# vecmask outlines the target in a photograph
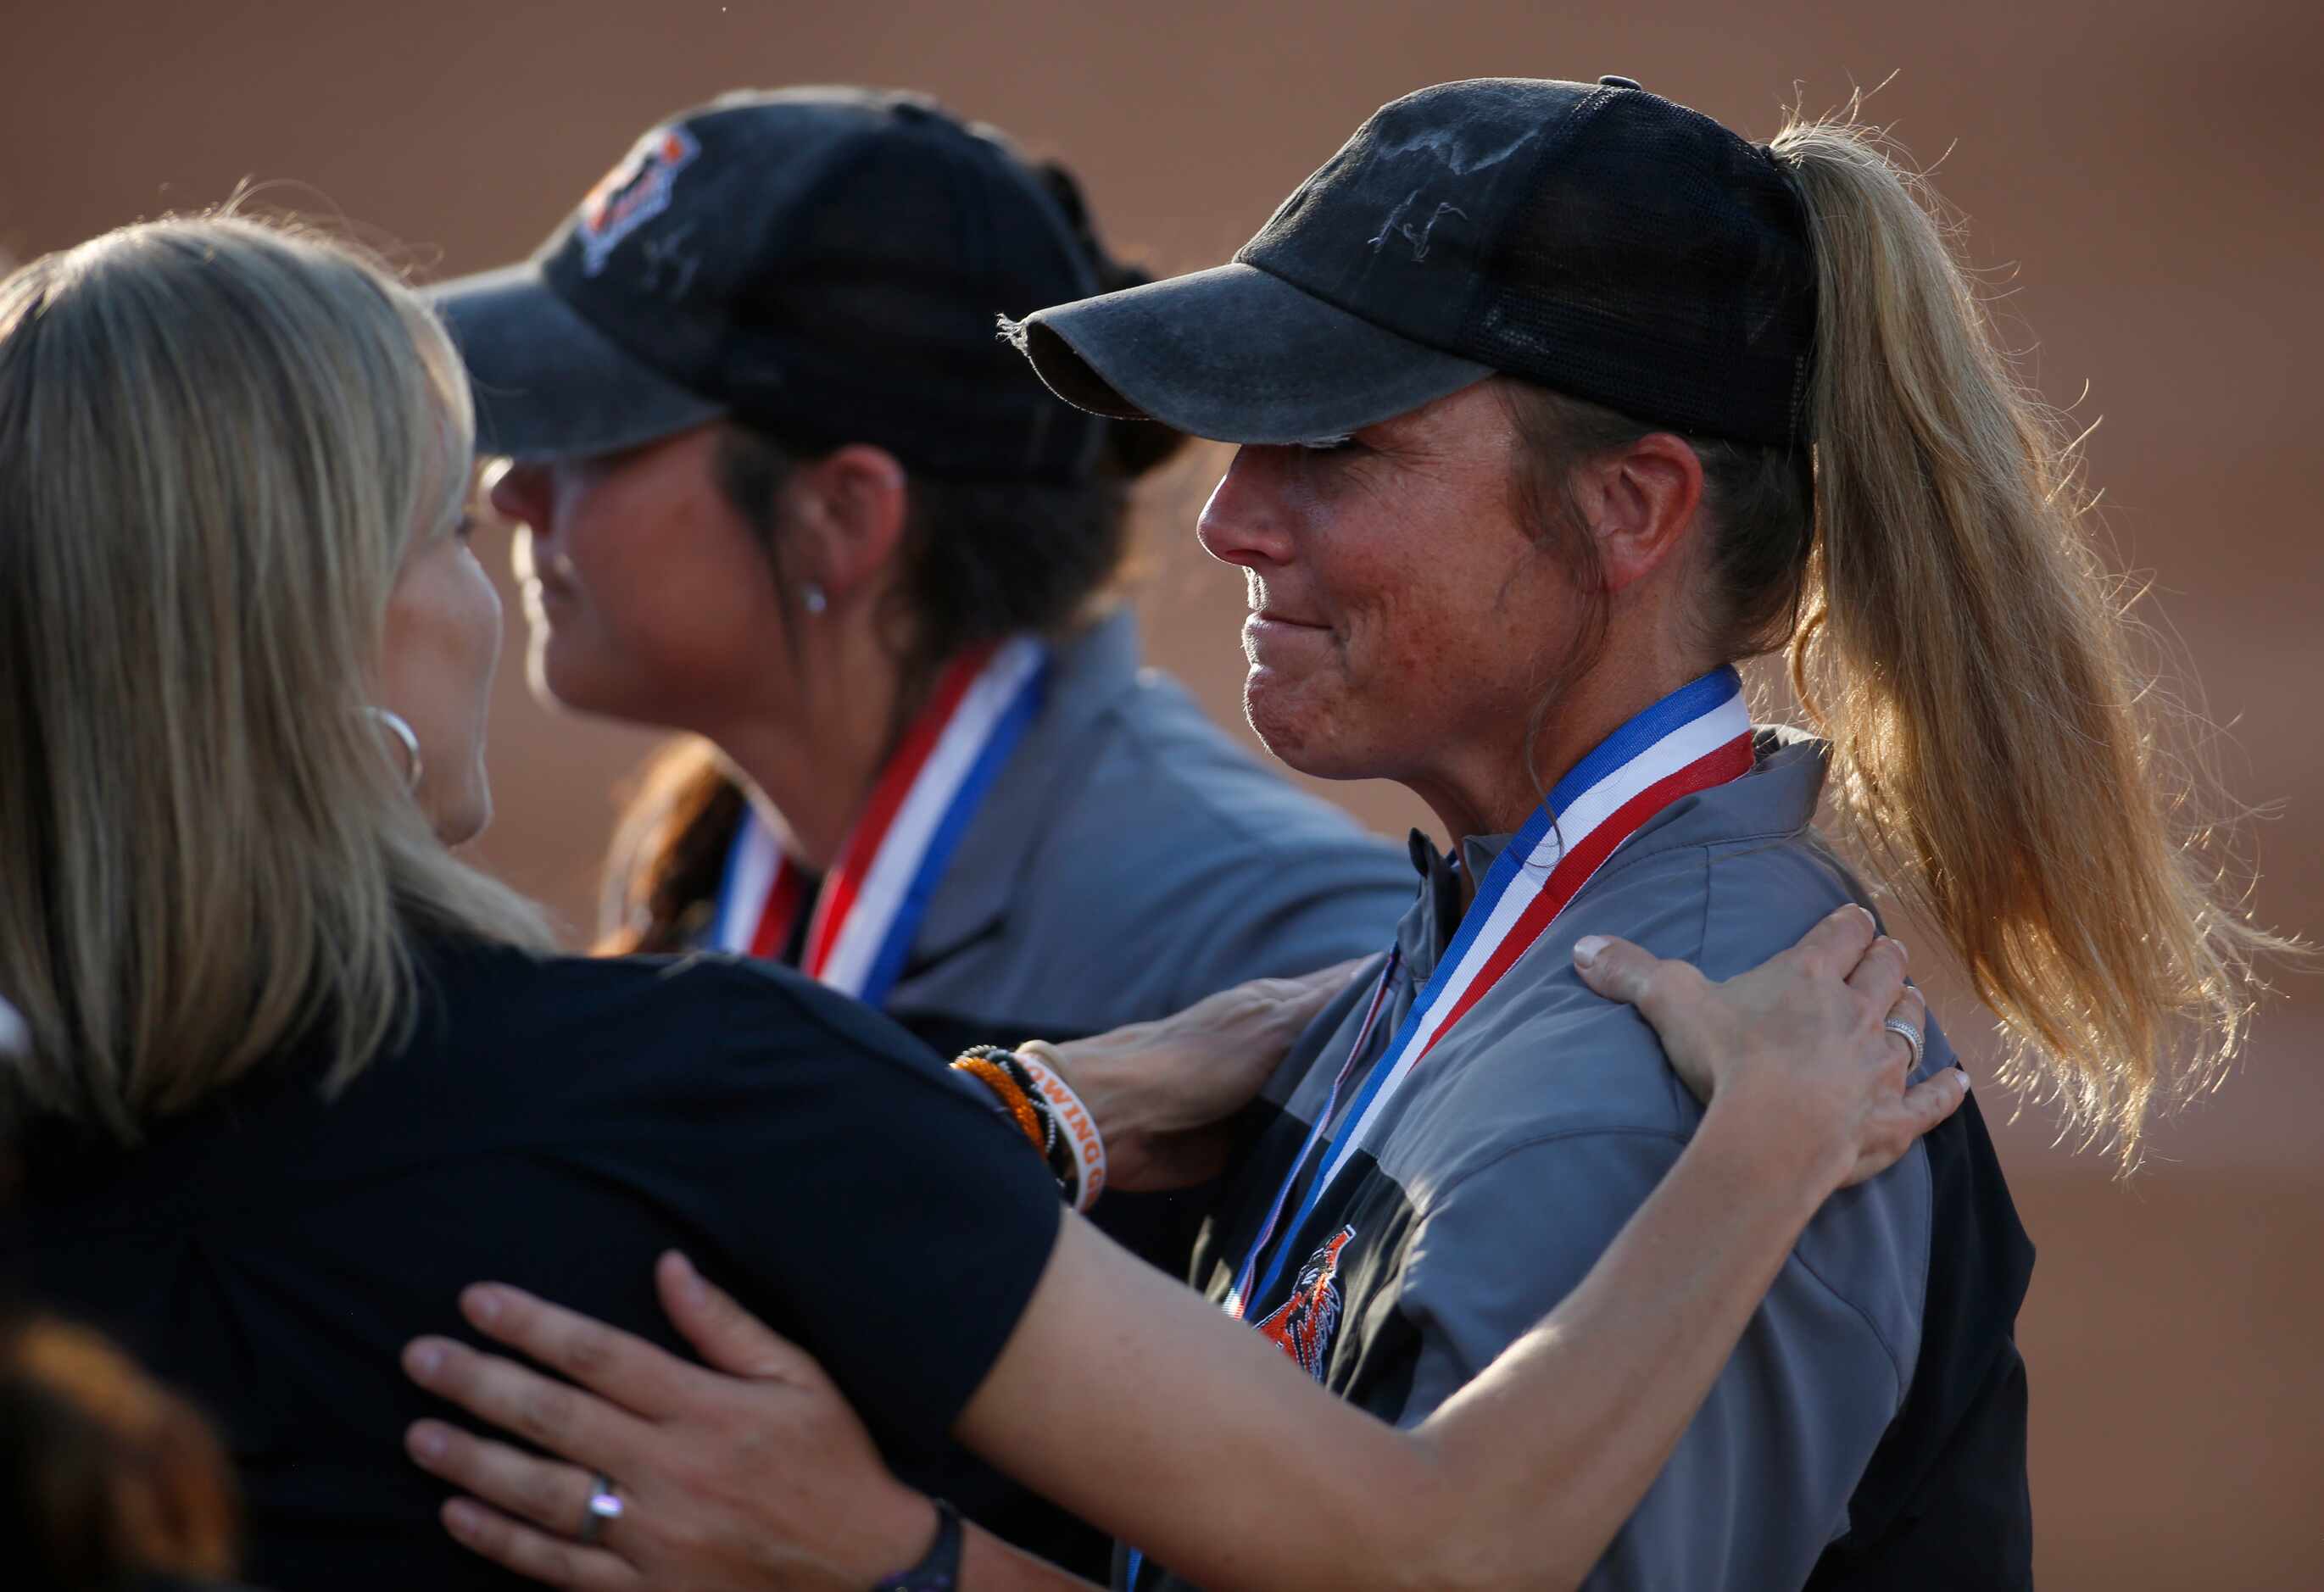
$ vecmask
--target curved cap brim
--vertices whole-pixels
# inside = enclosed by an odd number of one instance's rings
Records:
[[[1078,407],[1114,418],[1154,419],[1192,435],[1235,443],[1289,444],[1344,435],[1420,407],[1492,375],[1493,367],[1426,347],[1333,306],[1254,266],[1232,263],[1038,311],[1015,330],[1016,340],[1053,392]]]
[[[477,452],[532,462],[609,453],[644,444],[724,416],[726,408],[683,388],[636,360],[565,303],[530,262],[456,280],[427,290],[426,298],[447,320],[469,374],[477,422]]]

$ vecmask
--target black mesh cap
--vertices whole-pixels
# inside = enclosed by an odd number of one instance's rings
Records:
[[[1775,157],[1707,117],[1615,78],[1597,84],[1494,78],[1434,86],[1386,106],[1287,199],[1229,266],[1040,311],[1020,328],[1019,342],[1055,391],[1101,414],[1148,414],[1198,434],[1232,441],[1286,442],[1342,433],[1404,411],[1498,370],[1682,431],[1775,446],[1798,440],[1815,323],[1815,271],[1803,205]]]
[[[1097,288],[1097,266],[1053,192],[994,129],[958,120],[919,95],[849,87],[804,87],[729,95],[648,131],[526,263],[445,284],[434,291],[471,371],[482,451],[537,459],[609,452],[727,415],[802,447],[875,442],[918,471],[954,479],[1076,481],[1095,469],[1102,427],[1056,401],[996,335],[996,320]]]

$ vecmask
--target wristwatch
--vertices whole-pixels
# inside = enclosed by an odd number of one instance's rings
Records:
[[[929,1549],[918,1564],[878,1582],[873,1592],[953,1592],[958,1586],[963,1530],[959,1514],[946,1499],[932,1498],[938,1515],[937,1532]]]

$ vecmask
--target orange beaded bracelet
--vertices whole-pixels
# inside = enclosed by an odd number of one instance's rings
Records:
[[[1038,1118],[1030,1100],[1006,1070],[982,1056],[964,1056],[954,1061],[950,1065],[978,1079],[997,1097],[1038,1153],[1045,1154],[1047,1148]]]

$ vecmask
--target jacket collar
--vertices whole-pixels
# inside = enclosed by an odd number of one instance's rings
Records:
[[[1121,607],[1053,644],[1050,681],[1039,714],[1014,749],[972,820],[926,911],[903,976],[987,934],[1007,915],[1037,844],[1058,815],[1070,807],[1090,771],[1085,732],[1139,686],[1141,645],[1135,615]]]
[[[1589,888],[1594,888],[1644,860],[1672,850],[1744,838],[1791,834],[1811,824],[1824,780],[1831,750],[1828,742],[1797,729],[1776,725],[1755,730],[1756,765],[1751,772],[1723,786],[1683,797],[1658,814],[1615,852]],[[1432,976],[1440,956],[1457,931],[1462,915],[1461,872],[1481,879],[1513,838],[1508,834],[1462,837],[1458,869],[1422,830],[1413,830],[1409,852],[1424,888],[1397,927],[1406,975],[1416,985]]]

